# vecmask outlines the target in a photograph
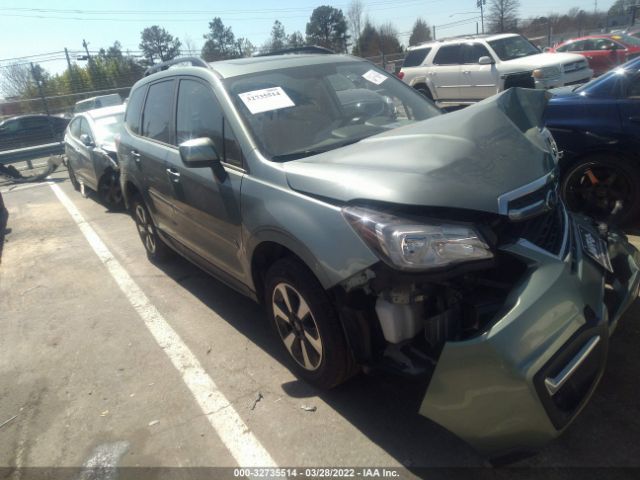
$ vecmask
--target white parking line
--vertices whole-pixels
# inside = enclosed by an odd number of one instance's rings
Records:
[[[277,467],[276,463],[257,438],[252,433],[228,400],[218,388],[212,378],[208,375],[194,355],[171,326],[167,322],[141,289],[112,254],[96,232],[84,218],[73,203],[57,184],[49,183],[54,193],[67,210],[97,255],[108,270],[126,297],[140,316],[158,344],[163,350],[178,371],[211,425],[240,466]]]

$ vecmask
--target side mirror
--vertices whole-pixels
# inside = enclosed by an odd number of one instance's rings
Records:
[[[193,168],[217,168],[221,167],[220,159],[213,142],[210,138],[203,137],[189,140],[184,142],[179,146],[179,150],[182,161],[186,167]]]
[[[495,63],[493,59],[489,56],[483,56],[478,59],[478,63],[482,65],[486,65],[493,64]]]
[[[80,139],[80,140],[85,146],[90,147],[94,145],[93,141],[90,135],[86,134],[81,134]]]

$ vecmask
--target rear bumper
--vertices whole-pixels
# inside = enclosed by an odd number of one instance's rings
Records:
[[[622,235],[610,234],[609,249],[614,267],[614,275],[606,275],[605,270],[583,254],[580,242],[572,241],[563,258],[557,258],[522,243],[514,244],[504,249],[524,259],[530,266],[529,272],[512,291],[514,307],[481,336],[461,342],[449,342],[445,344],[420,410],[421,414],[430,418],[464,439],[481,453],[491,457],[507,455],[514,452],[535,450],[559,434],[577,415],[593,393],[602,375],[606,360],[610,335],[622,314],[638,295],[640,255]],[[605,303],[605,279],[615,287],[612,294],[609,288]],[[587,224],[586,220],[574,219],[572,225],[574,232],[578,223]]]

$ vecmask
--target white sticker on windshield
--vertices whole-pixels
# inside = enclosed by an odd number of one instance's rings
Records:
[[[370,70],[363,74],[362,77],[371,82],[377,85],[379,85],[384,82],[387,78],[386,76],[373,70]]]
[[[290,98],[281,87],[274,87],[270,88],[238,94],[240,98],[252,114],[254,114],[295,106],[294,102]]]

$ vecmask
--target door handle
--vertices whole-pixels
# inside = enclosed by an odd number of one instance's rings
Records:
[[[168,168],[167,167],[166,172],[170,177],[173,183],[174,182],[179,182],[180,178],[180,173],[176,170],[172,168]]]
[[[141,158],[141,156],[137,151],[133,150],[130,153],[132,157],[133,157],[135,161],[139,163]]]
[[[640,116],[631,116],[630,118],[629,116],[629,121],[633,123],[640,123]]]

